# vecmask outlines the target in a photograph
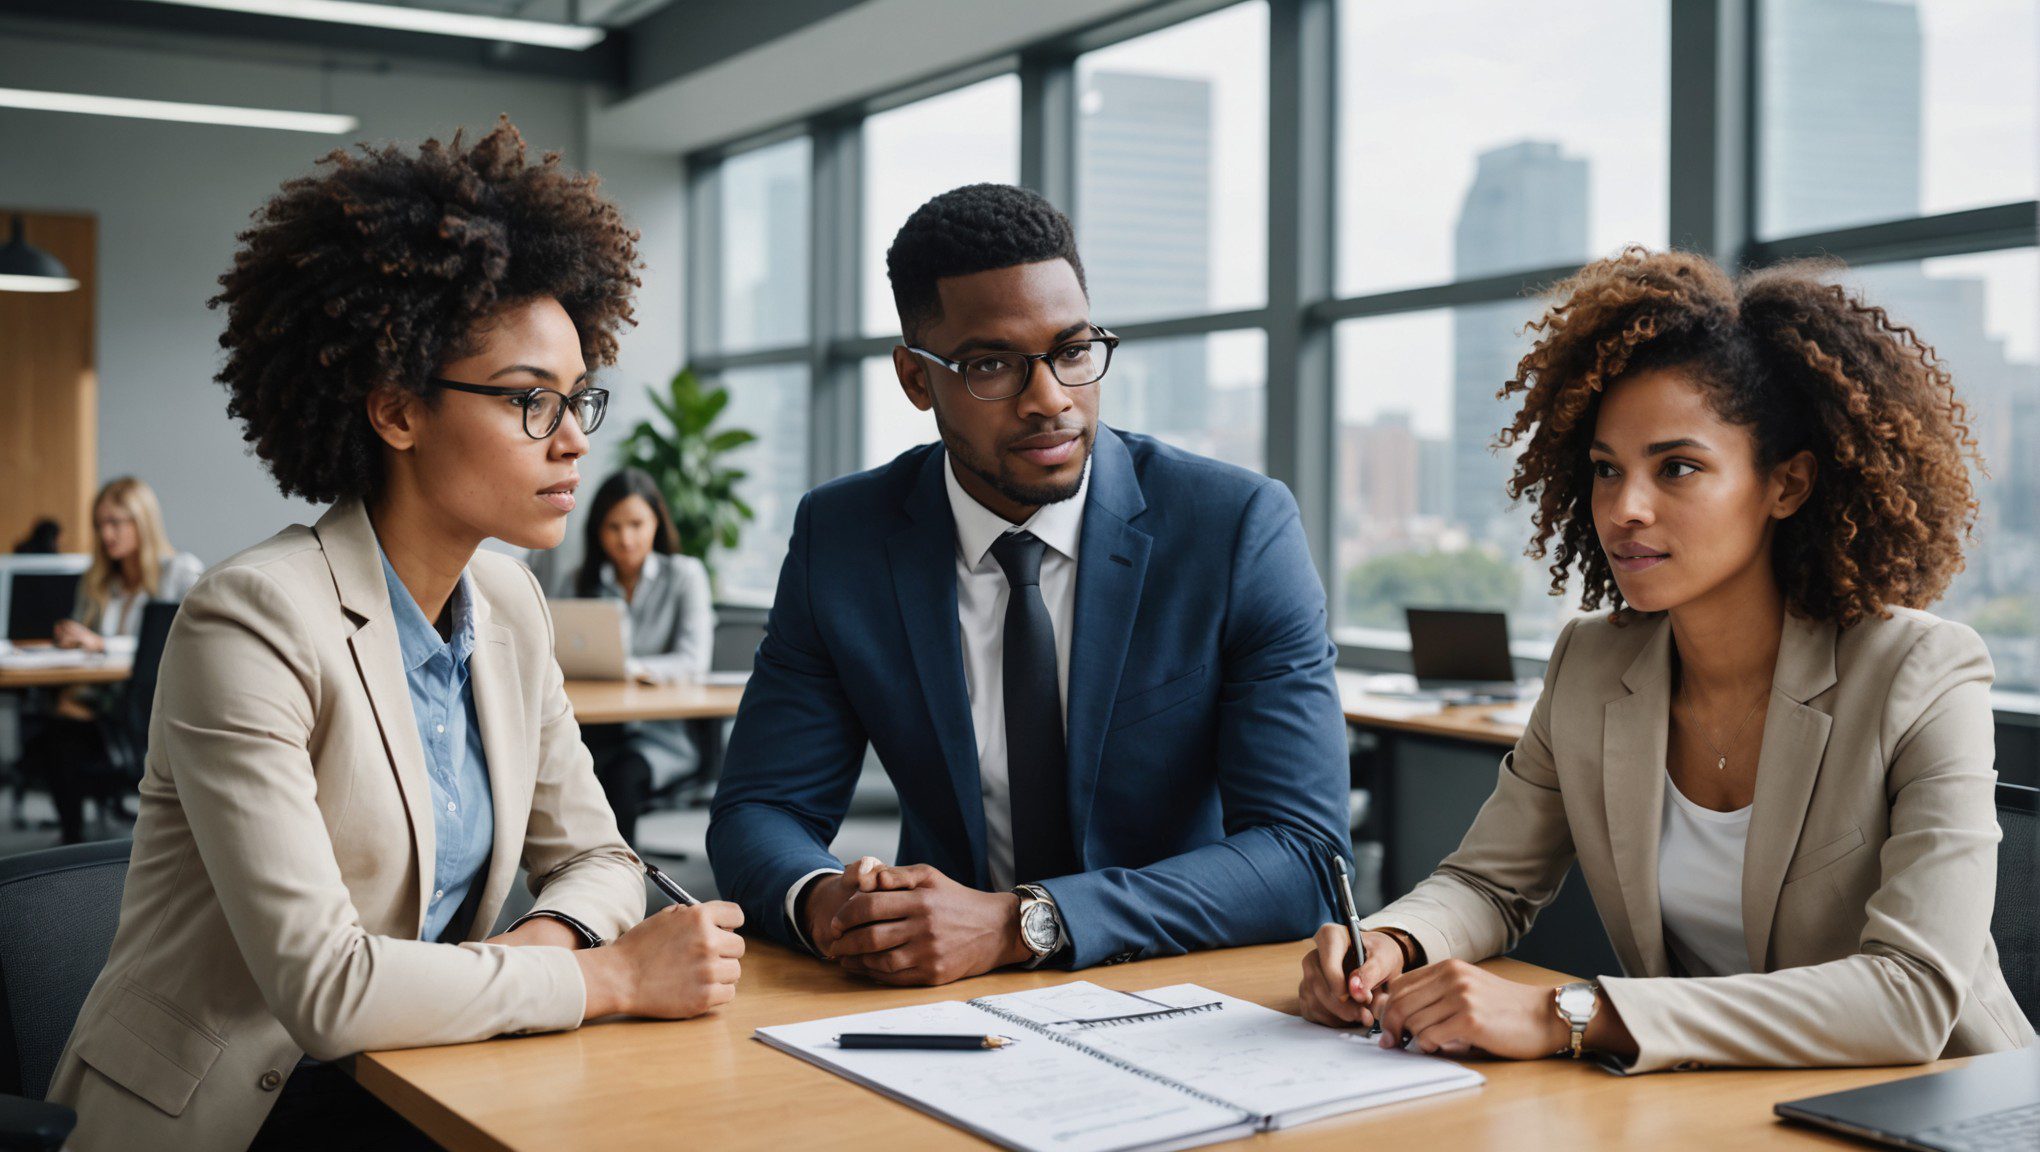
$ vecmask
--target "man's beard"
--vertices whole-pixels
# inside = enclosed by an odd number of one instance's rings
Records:
[[[1034,485],[1024,484],[1005,474],[997,464],[984,459],[958,437],[951,436],[946,430],[938,428],[946,450],[966,469],[990,486],[1004,498],[1024,507],[1037,507],[1061,502],[1075,497],[1081,489],[1089,466],[1093,437],[1088,433],[1082,434],[1084,462],[1076,477],[1066,482]]]

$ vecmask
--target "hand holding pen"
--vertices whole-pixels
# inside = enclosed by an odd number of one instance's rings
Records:
[[[1303,957],[1299,999],[1302,1016],[1314,1022],[1336,1027],[1372,1027],[1376,1022],[1373,1005],[1380,988],[1402,974],[1403,952],[1388,935],[1362,929],[1351,892],[1350,875],[1341,858],[1335,862],[1337,894],[1343,921],[1323,925],[1315,935],[1312,951]]]

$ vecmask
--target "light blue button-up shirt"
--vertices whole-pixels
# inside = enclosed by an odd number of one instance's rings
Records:
[[[429,773],[435,832],[434,885],[420,935],[421,940],[436,941],[447,928],[473,885],[481,879],[493,845],[491,789],[469,675],[469,660],[475,645],[472,582],[464,572],[451,598],[452,638],[441,639],[379,548],[406,671],[409,694]]]

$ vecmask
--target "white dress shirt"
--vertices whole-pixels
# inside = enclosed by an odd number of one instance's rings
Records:
[[[1685,797],[1668,773],[1665,783],[1659,859],[1659,896],[1667,947],[1689,976],[1726,976],[1751,972],[1741,906],[1743,866],[1752,805],[1725,813],[1706,808]]]
[[[1046,544],[1038,584],[1055,634],[1059,691],[1067,718],[1070,641],[1073,629],[1078,556],[1089,477],[1088,467],[1074,497],[1038,508],[1026,522],[1016,525],[986,508],[966,492],[956,477],[953,456],[943,470],[957,536],[956,573],[959,632],[976,749],[987,837],[987,859],[994,891],[1008,891],[1016,884],[1003,693],[1003,625],[1009,589],[1005,574],[989,550],[1003,534],[1027,531]],[[807,932],[794,913],[799,892],[816,876],[841,870],[828,868],[804,875],[788,890],[784,909],[797,938],[806,943]]]

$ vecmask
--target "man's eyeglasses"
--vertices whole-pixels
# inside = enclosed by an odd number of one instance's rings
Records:
[[[601,425],[610,393],[605,388],[589,387],[569,395],[544,387],[521,388],[472,384],[433,377],[427,383],[446,389],[487,396],[505,397],[522,410],[524,432],[533,439],[546,440],[556,431],[566,410],[571,406],[583,434],[592,434]]]
[[[991,401],[1011,398],[1025,391],[1036,361],[1045,362],[1054,378],[1067,389],[1095,384],[1106,372],[1120,339],[1103,328],[1096,328],[1097,337],[1067,342],[1045,353],[993,352],[957,361],[909,344],[906,350],[961,376],[967,391],[977,399]]]

